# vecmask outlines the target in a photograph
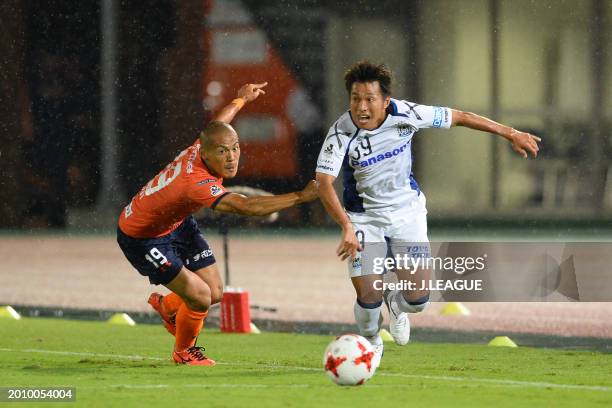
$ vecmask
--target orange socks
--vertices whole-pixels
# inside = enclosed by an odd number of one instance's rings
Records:
[[[175,314],[183,303],[183,301],[176,293],[172,292],[169,294],[163,296],[162,301],[163,306],[166,313],[170,316]]]
[[[204,320],[209,312],[197,312],[190,309],[183,303],[178,309],[176,317],[176,336],[175,351],[181,351],[193,346],[203,326]]]
[[[209,312],[197,312],[190,309],[176,293],[171,292],[163,297],[162,302],[165,312],[170,316],[176,313],[176,337],[175,350],[180,351],[184,350],[194,345],[195,341],[203,326],[204,320]]]

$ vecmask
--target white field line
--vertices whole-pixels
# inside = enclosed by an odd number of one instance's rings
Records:
[[[432,380],[437,381],[446,381],[471,383],[475,382],[495,385],[499,386],[518,387],[550,388],[557,389],[569,389],[587,391],[593,391],[612,392],[612,386],[596,386],[573,384],[565,384],[542,382],[537,382],[503,379],[472,377],[463,377],[390,373],[381,372],[376,374],[377,376]],[[34,353],[73,356],[104,358],[127,360],[141,360],[170,361],[169,358],[154,357],[135,355],[128,355],[82,352],[77,352],[37,349],[20,349],[0,348],[0,352]],[[310,367],[281,365],[255,364],[244,362],[218,362],[218,365],[258,367],[272,369],[288,369],[305,371],[322,372],[322,369]],[[197,384],[187,384],[183,387],[205,387],[212,388],[216,387],[239,388],[244,385],[224,384],[213,385]],[[154,385],[113,385],[113,387],[140,388],[165,388],[170,386],[165,384],[156,384]],[[282,385],[252,384],[247,384],[243,387],[259,388],[276,387],[287,387]],[[294,384],[289,387],[308,387],[308,384]]]
[[[119,384],[113,385],[110,387],[132,389],[154,389],[177,388],[207,388],[211,389],[218,388],[251,388],[255,389],[274,388],[308,388],[312,386],[311,384],[292,384],[288,385],[262,384],[234,384],[223,383],[219,384],[178,384],[174,385],[164,384],[144,384],[140,385],[128,384]]]

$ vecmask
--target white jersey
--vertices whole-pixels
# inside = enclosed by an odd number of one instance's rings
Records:
[[[411,143],[414,133],[421,128],[450,128],[452,121],[452,110],[448,108],[421,105],[392,98],[384,122],[374,130],[359,129],[353,121],[349,110],[343,114],[331,127],[326,137],[318,158],[316,171],[338,177],[340,170],[343,171],[344,192],[343,196],[345,209],[351,212],[364,212],[368,210],[381,211],[388,211],[406,208],[420,195],[420,189],[412,173],[412,162]]]

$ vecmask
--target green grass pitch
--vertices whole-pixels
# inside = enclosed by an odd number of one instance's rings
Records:
[[[362,387],[339,387],[329,380],[322,370],[322,353],[331,336],[270,333],[255,335],[224,334],[206,329],[199,342],[207,347],[207,353],[219,363],[216,367],[196,367],[176,366],[169,360],[173,340],[161,325],[118,326],[99,322],[25,318],[20,321],[0,319],[0,387],[23,386],[33,387],[54,386],[76,387],[76,403],[53,403],[52,406],[118,406],[168,407],[172,406],[235,407],[281,406],[286,407],[398,406],[509,407],[606,407],[612,405],[612,354],[595,352],[525,348],[488,347],[484,345],[412,343],[403,347],[387,343],[382,365],[372,380]]]

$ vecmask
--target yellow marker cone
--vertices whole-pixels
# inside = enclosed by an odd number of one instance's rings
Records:
[[[512,341],[509,337],[505,336],[499,336],[494,338],[487,344],[490,346],[513,347],[518,347],[517,344]]]
[[[471,313],[468,308],[463,305],[462,303],[458,302],[450,302],[452,303],[448,303],[441,309],[440,314],[443,315],[459,315],[466,316],[471,314]]]
[[[254,323],[251,322],[250,325],[250,333],[253,334],[260,334],[261,332]]]
[[[390,333],[385,329],[381,329],[379,333],[380,337],[382,338],[383,342],[393,342],[394,340]]]
[[[21,315],[13,308],[9,305],[4,306],[0,307],[0,318],[8,318],[16,320],[20,320],[21,319]]]
[[[107,320],[107,323],[119,325],[125,325],[132,326],[136,325],[135,321],[127,314],[125,313],[117,313]]]

